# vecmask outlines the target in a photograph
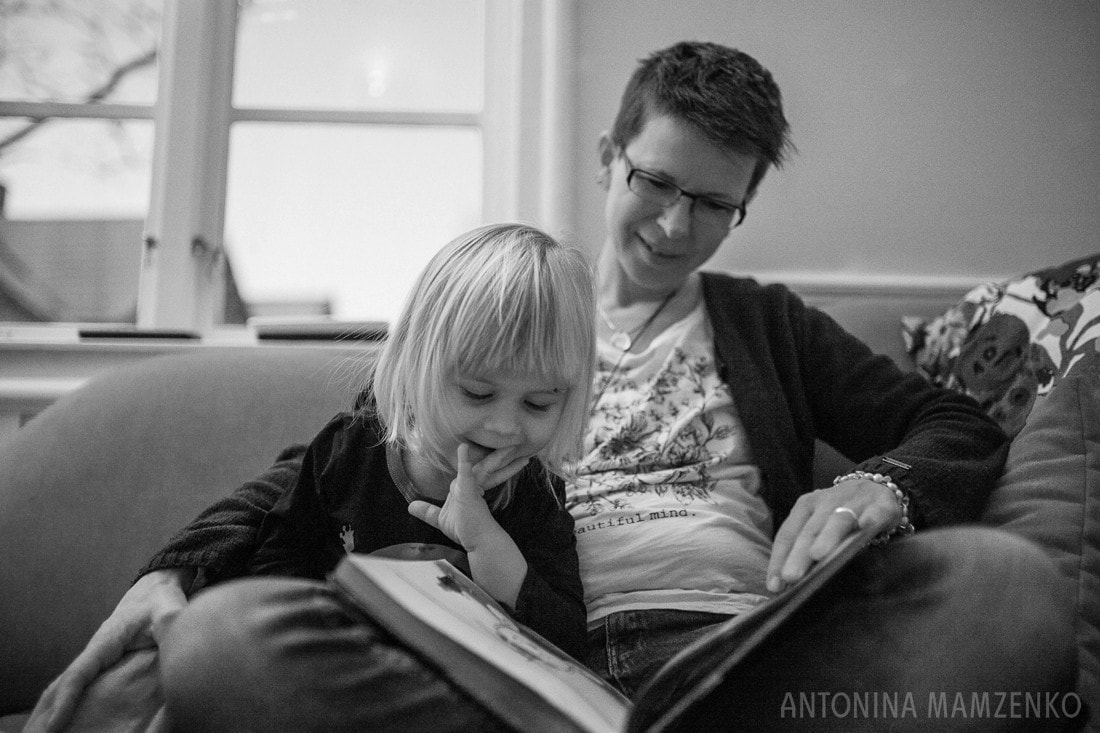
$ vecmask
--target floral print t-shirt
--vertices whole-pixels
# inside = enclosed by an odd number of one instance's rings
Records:
[[[710,321],[701,302],[689,315],[660,334],[641,354],[625,353],[600,340],[594,406],[582,458],[575,467],[577,477],[567,485],[567,507],[573,517],[590,626],[612,612],[642,609],[674,609],[738,614],[767,599],[764,581],[772,537],[770,514],[760,494],[761,481],[729,391],[717,374]]]

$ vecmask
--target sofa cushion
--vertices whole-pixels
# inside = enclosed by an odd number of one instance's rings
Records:
[[[965,295],[961,301],[935,319],[906,319],[904,328],[908,351],[918,370],[932,382],[969,394],[977,399],[1011,437],[1020,432],[1036,400],[1048,394],[1057,382],[1071,372],[1079,361],[1097,352],[1100,332],[1100,254],[1096,254],[1003,282],[982,284]]]
[[[1092,711],[1100,711],[1100,253],[999,283],[982,284],[963,297],[961,301],[933,319],[907,318],[903,327],[907,348],[917,370],[934,383],[969,394],[980,403],[1013,439],[1004,471],[983,514],[982,520],[1035,541],[1053,557],[1075,597],[1080,672],[1078,691]]]
[[[984,521],[1036,541],[1049,552],[1074,590],[1080,670],[1078,689],[1093,711],[1100,711],[1100,359],[1093,358],[1083,362],[1038,403],[1026,424],[1012,443],[1004,472],[982,517]]]
[[[31,708],[43,687],[69,663],[113,608],[148,557],[199,511],[272,463],[284,446],[308,441],[332,415],[349,405],[358,386],[348,357],[362,359],[362,349],[263,346],[258,348],[199,348],[183,354],[155,357],[97,378],[42,412],[0,445],[0,699],[0,715]]]

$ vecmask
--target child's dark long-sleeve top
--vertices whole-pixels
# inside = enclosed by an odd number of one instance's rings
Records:
[[[407,513],[408,501],[389,471],[381,427],[368,411],[339,414],[316,436],[302,457],[301,469],[293,488],[280,496],[262,522],[253,553],[233,575],[242,573],[287,575],[323,579],[347,552],[369,553],[403,544],[438,545],[459,551],[463,549],[439,531]],[[564,490],[560,479],[550,476],[536,459],[519,474],[511,503],[491,513],[514,540],[529,566],[512,613],[514,617],[571,654],[582,659],[586,643],[585,616],[572,519],[562,507]],[[184,532],[154,558],[144,572],[158,567],[179,566],[194,538]],[[202,516],[189,527],[201,532]]]

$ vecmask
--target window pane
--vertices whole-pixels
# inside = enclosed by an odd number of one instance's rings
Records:
[[[0,266],[5,276],[0,286],[0,321],[52,321],[134,323],[136,315],[137,290],[142,248],[143,219],[13,220],[0,218]]]
[[[331,314],[343,319],[394,320],[411,283],[433,253],[453,237],[481,222],[481,137],[477,130],[449,128],[238,123],[232,127],[226,220],[226,245],[233,274],[244,300],[254,307],[253,313],[317,313],[316,303],[327,303]]]
[[[482,102],[483,0],[253,0],[242,5],[239,17],[234,102],[237,107],[479,112]]]
[[[140,120],[106,120],[52,119],[37,124],[27,118],[0,119],[0,140],[29,127],[32,131],[7,149],[0,150],[0,183],[6,190],[4,215],[12,219],[144,219],[148,208],[153,140],[153,122]]]
[[[152,121],[129,121],[52,119],[35,126],[29,119],[0,119],[0,140],[26,128],[33,130],[0,155],[0,183],[3,187],[3,214],[0,218],[0,267],[6,276],[0,288],[0,320],[25,321],[134,322],[144,223],[149,200],[153,126]]]
[[[45,101],[78,103],[96,101],[152,105],[156,97],[157,82],[156,51],[160,28],[162,0],[59,0],[55,2],[0,3],[0,99],[11,101]]]

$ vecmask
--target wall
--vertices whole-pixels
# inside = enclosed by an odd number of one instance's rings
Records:
[[[611,124],[621,90],[639,56],[682,39],[715,40],[748,51],[772,71],[783,90],[798,154],[766,180],[743,225],[711,261],[712,267],[791,281],[836,282],[849,288],[881,284],[946,290],[1099,251],[1100,205],[1100,2],[1091,0],[687,0],[575,0],[573,198],[575,231],[563,233],[596,249],[602,240],[603,200],[594,182],[597,135]]]

